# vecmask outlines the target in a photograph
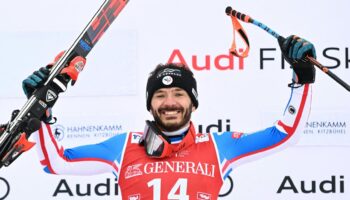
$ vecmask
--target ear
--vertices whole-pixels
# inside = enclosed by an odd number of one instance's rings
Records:
[[[192,112],[195,112],[196,111],[196,107],[194,106],[192,106]]]

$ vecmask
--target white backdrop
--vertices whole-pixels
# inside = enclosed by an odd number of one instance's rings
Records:
[[[281,115],[291,93],[287,86],[291,78],[291,69],[282,69],[280,52],[276,39],[252,24],[243,24],[250,40],[252,50],[241,66],[237,57],[230,63],[224,59],[218,64],[213,61],[221,55],[227,55],[232,39],[231,21],[224,12],[226,6],[231,6],[266,24],[284,36],[296,34],[310,40],[315,44],[319,61],[325,65],[333,67],[332,71],[350,83],[350,58],[347,20],[350,16],[348,9],[350,4],[347,0],[293,1],[269,0],[265,1],[191,0],[153,0],[147,1],[131,0],[87,58],[88,63],[75,86],[61,96],[54,109],[54,115],[58,117],[57,129],[61,130],[60,143],[67,147],[100,141],[120,131],[143,130],[144,120],[152,117],[145,110],[145,90],[146,78],[155,65],[167,62],[173,53],[181,54],[188,65],[206,67],[204,71],[193,69],[199,85],[199,108],[193,116],[195,123],[204,129],[210,125],[222,123],[223,131],[228,125],[232,131],[253,131],[269,126]],[[298,144],[282,152],[237,168],[230,175],[234,181],[233,191],[223,199],[266,200],[277,199],[304,200],[348,200],[350,196],[350,116],[350,93],[317,69],[316,82],[313,87],[313,104],[309,121]],[[30,0],[8,1],[0,0],[0,122],[7,122],[13,109],[21,108],[25,101],[20,82],[35,70],[51,61],[58,52],[69,47],[103,1],[88,0],[58,1]],[[99,193],[110,193],[98,199],[120,199],[120,191],[116,192],[117,184],[112,174],[87,177],[57,176],[44,174],[34,151],[33,149],[19,158],[11,167],[0,169],[0,198],[12,199],[96,199]],[[277,191],[287,179],[286,188],[293,182],[299,193],[288,190]],[[302,192],[302,184],[307,191],[311,189],[314,181],[316,187],[314,193],[308,194]],[[87,196],[79,196],[76,191],[86,192],[90,186],[92,192]],[[101,129],[97,131],[82,132],[78,130],[92,127]],[[217,66],[233,66],[233,69],[221,70]],[[264,60],[262,70],[260,62],[262,56],[273,60]],[[320,185],[326,190],[335,189],[330,193],[322,192]],[[228,185],[224,184],[223,192],[227,191]],[[180,60],[178,55],[173,61]]]

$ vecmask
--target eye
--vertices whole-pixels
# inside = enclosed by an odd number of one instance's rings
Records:
[[[155,93],[154,98],[164,98],[166,96],[163,94],[156,94]]]
[[[174,94],[176,95],[174,96],[179,97],[184,96],[184,93],[180,92]]]

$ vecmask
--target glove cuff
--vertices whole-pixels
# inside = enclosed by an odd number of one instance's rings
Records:
[[[305,61],[302,61],[295,63],[293,67],[292,65],[292,68],[294,72],[293,78],[293,82],[300,84],[313,83],[315,82],[315,67],[309,61],[303,62]]]

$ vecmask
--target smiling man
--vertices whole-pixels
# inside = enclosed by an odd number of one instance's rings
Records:
[[[292,91],[284,113],[276,123],[264,129],[252,133],[234,132],[210,133],[197,133],[191,120],[191,115],[198,107],[198,97],[196,80],[187,66],[175,64],[158,65],[148,78],[146,90],[146,102],[147,110],[153,115],[154,121],[147,120],[144,132],[130,132],[117,135],[107,140],[97,144],[86,145],[64,150],[55,140],[49,123],[43,123],[37,134],[33,134],[36,140],[40,159],[45,171],[52,174],[90,175],[104,173],[112,173],[117,176],[123,199],[151,199],[155,200],[166,199],[217,199],[224,180],[237,166],[248,160],[256,159],[287,146],[303,127],[310,109],[311,95],[311,84],[315,79],[315,70],[313,65],[305,60],[306,55],[316,57],[313,45],[305,40],[295,36],[289,36],[281,46],[283,54],[288,62],[292,65],[293,73],[292,82],[289,86]],[[47,69],[41,69],[23,81],[24,90],[27,96],[44,82],[47,77]],[[46,122],[52,117],[46,116],[42,122]]]
[[[184,65],[167,64],[169,65],[158,65],[154,71],[151,74],[148,80],[146,97],[147,99],[147,109],[150,110],[156,123],[162,131],[175,131],[187,125],[188,129],[191,114],[198,106],[198,100],[196,82],[191,71]]]

